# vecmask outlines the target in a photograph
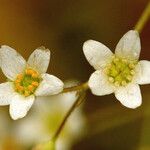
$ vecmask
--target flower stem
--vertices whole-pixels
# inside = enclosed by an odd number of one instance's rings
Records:
[[[134,28],[136,30],[140,33],[141,33],[141,32],[144,27],[144,26],[148,20],[150,16],[150,0],[147,5],[140,18]]]
[[[72,104],[71,108],[70,108],[65,116],[60,124],[60,125],[56,131],[52,139],[54,141],[56,141],[64,126],[67,120],[72,113],[78,105],[80,101],[81,103],[85,97],[86,93],[85,94],[86,89],[81,92],[80,93],[80,94],[76,101]]]
[[[75,86],[67,88],[66,88],[61,92],[64,93],[75,91],[79,91],[84,89],[84,90],[88,89],[88,83],[86,81],[85,83]]]
[[[60,124],[60,125],[56,131],[52,139],[55,142],[56,141],[64,126],[67,120],[72,113],[78,105],[79,104],[81,104],[82,103],[84,98],[85,98],[86,93],[85,92],[89,87],[88,88],[88,84],[86,81],[85,83],[75,86],[67,88],[66,88],[61,92],[64,93],[75,91],[81,91],[79,96],[76,101],[72,104],[71,108],[70,108]],[[139,20],[135,26],[134,29],[138,31],[140,33],[142,30],[144,26],[148,20],[150,15],[150,0],[147,6],[144,11]]]
[[[72,104],[71,108],[70,108],[60,124],[54,135],[51,140],[55,142],[56,141],[64,126],[67,120],[71,115],[73,111],[74,111],[76,107],[80,105],[83,101],[85,97],[86,93],[86,91],[88,88],[88,83],[86,82],[84,83],[83,83],[79,85],[67,88],[66,88],[61,92],[64,93],[70,92],[77,91],[79,92],[79,96],[76,101]]]

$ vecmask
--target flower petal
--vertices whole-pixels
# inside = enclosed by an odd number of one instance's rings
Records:
[[[114,87],[110,84],[105,75],[102,71],[103,70],[97,70],[99,71],[95,71],[91,76],[88,83],[91,90],[93,94],[101,96],[102,95],[106,95],[110,94],[114,92]]]
[[[120,57],[125,57],[129,59],[138,59],[139,57],[141,48],[140,39],[138,32],[133,30],[128,31],[122,38],[121,38],[116,47],[115,54]]]
[[[125,106],[129,108],[134,108],[132,109],[139,107],[141,105],[142,101],[141,93],[140,88],[138,84],[130,84],[125,87],[121,87],[116,90],[115,93],[116,98]]]
[[[40,84],[36,91],[35,90],[35,95],[38,96],[45,96],[52,95],[60,93],[63,89],[64,84],[63,83],[61,80],[56,77],[52,75],[46,74],[42,74],[42,79],[43,79]]]
[[[12,99],[14,93],[13,86],[11,82],[7,82],[0,84],[0,105],[9,105]]]
[[[143,60],[139,62],[136,68],[137,68],[137,73],[136,82],[139,84],[150,84],[150,61]]]
[[[106,65],[107,62],[109,61],[113,54],[110,50],[110,49],[106,47],[106,46],[101,43],[97,41],[91,40],[86,41],[83,45],[83,51],[84,53],[86,58],[91,65],[97,70]]]
[[[26,64],[26,62],[22,56],[18,53],[17,52],[17,51],[12,48],[8,46],[2,45],[4,46],[1,46],[0,52],[1,62],[1,66],[2,70],[6,77],[12,80],[14,80],[18,74],[22,72],[25,68]]]
[[[27,63],[28,63],[30,67],[36,70],[40,73],[41,73],[41,74],[46,72],[49,64],[50,58],[50,51],[49,49],[45,49],[45,47],[40,47],[36,49],[30,56]]]
[[[17,94],[14,96],[13,97],[12,101],[10,105],[10,111],[9,109],[10,113],[10,114],[12,118],[12,119],[17,120],[15,119],[24,118],[22,117],[26,116],[27,113],[31,107],[34,101],[35,97],[33,95],[26,97],[25,97],[21,95]]]

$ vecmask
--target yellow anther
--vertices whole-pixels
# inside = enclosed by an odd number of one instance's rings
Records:
[[[129,68],[134,69],[135,67],[136,66],[132,63],[130,63],[129,66]]]
[[[38,78],[38,74],[37,73],[33,73],[32,76],[32,78]]]
[[[32,75],[35,71],[31,69],[26,69],[25,73],[28,75]]]
[[[19,82],[15,82],[15,86],[20,86],[20,83]]]
[[[113,77],[109,77],[108,79],[112,84],[114,82],[114,78]]]
[[[19,91],[23,91],[24,89],[24,87],[23,86],[19,86]]]
[[[19,91],[20,92],[24,90],[24,87],[18,84],[19,85],[15,85],[17,86],[15,87],[17,91]]]
[[[127,83],[124,79],[121,83],[122,87],[123,86],[127,85]]]
[[[30,92],[26,90],[24,93],[25,98],[26,97],[30,95]]]
[[[112,66],[113,65],[109,64],[104,68],[107,70],[109,70]]]
[[[135,71],[133,70],[131,70],[130,73],[131,75],[135,75]]]
[[[18,78],[16,81],[15,79],[15,84],[17,84],[21,82],[20,78],[19,80]]]
[[[34,86],[33,85],[29,85],[28,88],[29,91],[33,91],[34,90]]]
[[[120,84],[117,80],[114,84],[115,86],[119,87],[120,85]]]
[[[129,74],[126,78],[130,81],[132,80],[132,76],[130,75]]]
[[[33,81],[32,84],[34,87],[38,87],[39,83],[35,81]]]
[[[18,91],[18,86],[15,86],[15,91]]]
[[[21,74],[20,73],[17,77],[18,80],[22,80],[23,79],[23,75]]]

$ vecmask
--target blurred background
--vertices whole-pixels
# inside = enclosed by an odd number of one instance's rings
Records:
[[[148,2],[148,0],[77,0],[28,0],[24,1],[16,0],[0,0],[0,44],[3,45],[3,44],[11,46],[27,59],[34,49],[42,45],[50,49],[51,51],[51,61],[49,66],[48,73],[53,74],[63,80],[76,79],[82,82],[86,82],[91,74],[94,70],[85,59],[82,49],[83,42],[89,39],[96,40],[106,44],[113,52],[118,41],[122,36],[126,32],[134,27],[143,10]],[[87,128],[86,132],[82,138],[73,144],[71,150],[150,150],[150,85],[142,86],[141,87],[143,102],[142,106],[134,110],[129,109],[124,107],[115,99],[114,95],[105,96],[101,97],[97,97],[88,92],[86,100],[82,108],[86,119],[86,124]],[[0,145],[0,150],[24,150],[19,146],[17,138],[13,139],[16,133],[12,132],[19,121],[12,121],[9,116],[8,107],[0,107],[0,141],[4,141]],[[150,40],[150,20],[146,25],[140,36],[141,36],[142,48],[140,59],[150,60],[149,44]],[[6,80],[1,71],[0,76],[1,83]],[[32,116],[32,110],[25,119],[30,115]]]

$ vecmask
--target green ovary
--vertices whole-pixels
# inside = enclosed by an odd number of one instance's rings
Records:
[[[131,82],[135,73],[135,67],[137,63],[137,61],[133,60],[135,61],[124,59],[125,58],[114,57],[112,60],[112,62],[106,66],[105,70],[108,77],[109,82],[113,83],[116,86],[124,86]]]

